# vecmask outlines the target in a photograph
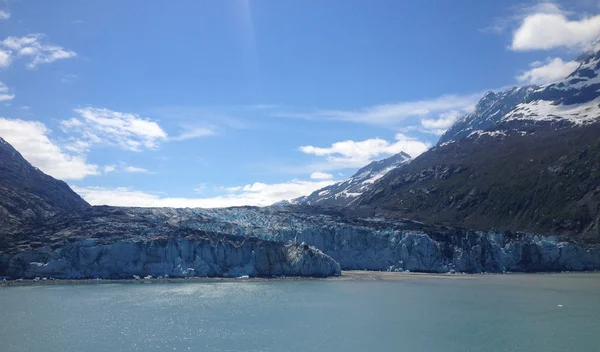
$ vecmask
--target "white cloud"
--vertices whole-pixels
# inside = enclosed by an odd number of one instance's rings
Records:
[[[215,131],[213,129],[206,127],[195,127],[191,128],[188,128],[186,131],[175,137],[171,138],[171,140],[177,141],[181,141],[198,138],[209,136],[215,134]]]
[[[333,181],[304,181],[295,179],[288,182],[271,184],[257,182],[243,186],[229,187],[227,194],[209,198],[176,198],[164,197],[157,194],[140,191],[126,187],[112,188],[90,187],[83,187],[71,186],[75,191],[91,204],[96,205],[130,206],[151,207],[188,207],[213,208],[248,205],[259,206],[267,206],[281,200],[290,200],[311,193],[336,182]]]
[[[333,177],[333,175],[328,173],[320,172],[313,172],[312,174],[311,172],[310,178],[316,180],[323,180],[332,179]]]
[[[444,113],[440,114],[437,119],[421,119],[421,125],[425,130],[427,132],[439,135],[443,134],[446,130],[452,126],[463,114],[462,112],[458,111],[451,111]]]
[[[107,165],[103,167],[103,169],[104,173],[108,173],[116,171],[117,167],[117,166],[113,164],[114,165]]]
[[[0,20],[8,20],[11,16],[10,12],[4,10],[0,10]]]
[[[106,109],[101,109],[89,107],[74,110],[79,116],[79,118],[72,118],[61,122],[61,127],[66,131],[72,131],[80,133],[79,141],[83,141],[89,145],[104,143],[118,146],[124,149],[134,151],[139,151],[143,149],[156,149],[161,141],[167,140],[167,133],[161,128],[157,122],[132,114],[119,112]]]
[[[407,119],[413,117],[424,117],[455,110],[460,111],[468,111],[481,97],[483,93],[476,93],[467,95],[445,95],[432,99],[428,99],[413,101],[403,101],[397,103],[376,105],[356,111],[346,110],[318,110],[313,112],[305,113],[276,112],[271,115],[278,117],[307,118],[305,119],[325,119],[346,121],[378,125],[394,125]]]
[[[74,156],[64,152],[60,147],[52,142],[48,136],[51,132],[45,125],[39,122],[19,120],[20,119],[8,119],[0,117],[0,136],[18,150],[23,156],[27,160],[34,166],[39,168],[44,172],[58,179],[76,180],[81,179],[89,175],[94,175],[98,174],[98,165],[88,164],[83,156]]]
[[[27,67],[33,69],[42,64],[52,63],[56,61],[75,57],[77,54],[73,51],[65,49],[63,47],[52,44],[44,43],[44,34],[32,34],[22,37],[17,37],[11,36],[4,39],[0,44],[5,49],[3,52],[9,55],[9,60],[11,56],[15,56],[19,58],[32,58]],[[0,62],[2,62],[2,54],[0,54]]]
[[[589,17],[585,17],[571,20],[567,18],[568,13],[564,11],[555,4],[549,3],[545,3],[536,6],[533,12],[524,17],[520,25],[513,34],[511,49],[516,51],[545,50],[561,47],[580,49],[588,46],[600,36],[600,15]]]
[[[129,166],[125,166],[123,169],[124,172],[133,173],[150,173],[150,171],[144,168],[132,166],[128,165]]]
[[[544,63],[537,61],[530,65],[531,68],[516,77],[518,81],[530,84],[535,84],[539,85],[554,82],[564,78],[576,70],[580,63],[576,61],[564,61],[560,58],[550,58]]]
[[[355,142],[357,141],[348,140],[334,143],[329,147],[302,146],[298,149],[303,153],[318,156],[326,157],[327,163],[320,165],[323,170],[333,170],[337,169],[361,167],[376,159],[380,159],[386,156],[403,152],[415,157],[419,155],[430,148],[430,144],[399,133],[395,136],[396,142],[389,142],[380,138],[376,138]]]
[[[11,64],[12,60],[11,53],[10,51],[0,49],[0,69],[3,68],[7,67]]]
[[[11,93],[8,87],[2,82],[0,82],[0,102],[9,101],[13,99],[14,99],[15,95]]]
[[[132,166],[127,164],[123,162],[119,162],[118,164],[105,165],[103,168],[103,172],[106,173],[116,172],[135,173],[151,173],[150,171],[144,168]]]

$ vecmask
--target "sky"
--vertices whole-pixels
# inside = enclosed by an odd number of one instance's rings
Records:
[[[262,206],[303,195],[352,175],[359,167],[402,151],[416,157],[436,143],[441,133],[473,108],[486,91],[531,84],[545,84],[564,77],[577,67],[576,57],[600,36],[600,2],[589,0],[557,2],[487,1],[393,1],[317,0],[295,1],[238,0],[210,1],[50,1],[0,0],[0,136],[13,145],[28,161],[51,176],[63,180],[91,204],[135,206],[214,207],[249,205]]]

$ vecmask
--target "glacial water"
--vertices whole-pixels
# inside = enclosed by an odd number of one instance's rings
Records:
[[[362,281],[320,280],[251,282],[78,284],[0,287],[0,350],[5,351],[335,351],[600,351],[600,274],[502,275],[441,277],[410,276],[406,279],[387,281]]]

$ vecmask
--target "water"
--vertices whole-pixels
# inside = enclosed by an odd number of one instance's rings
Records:
[[[503,275],[450,278],[415,277],[393,281],[294,281],[195,283],[135,283],[0,287],[0,350],[5,351],[371,351],[600,351],[600,274],[564,274],[560,275]]]

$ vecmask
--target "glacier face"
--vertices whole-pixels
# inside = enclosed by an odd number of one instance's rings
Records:
[[[562,241],[557,238],[530,234],[474,231],[433,227],[416,222],[361,218],[340,214],[326,214],[275,207],[260,208],[248,207],[216,209],[128,208],[94,207],[88,216],[63,219],[56,225],[48,224],[38,231],[33,247],[14,247],[0,255],[0,275],[15,278],[53,277],[58,278],[131,278],[135,275],[180,277],[195,276],[304,276],[323,277],[341,274],[339,269],[435,272],[485,272],[591,270],[600,269],[600,248]],[[40,236],[47,239],[41,244]]]
[[[439,228],[409,221],[403,222],[349,217],[342,214],[319,214],[281,209],[243,207],[222,209],[137,209],[138,215],[156,222],[170,221],[183,228],[289,243],[306,243],[319,249],[337,261],[342,269],[389,270],[405,270],[427,272],[472,272],[592,270],[600,268],[600,248],[580,245],[570,242],[561,241],[559,238],[517,233],[487,232]]]
[[[130,279],[135,276],[192,277],[229,277],[252,276],[266,277],[277,276],[297,276],[326,277],[340,274],[340,267],[338,263],[320,251],[305,244],[285,244],[269,241],[235,241],[224,239],[205,238],[201,239],[157,239],[146,241],[120,241],[104,244],[91,240],[78,240],[59,249],[44,248],[11,254],[0,254],[0,272],[9,277],[20,278],[51,277],[61,279],[104,278],[121,279]]]

